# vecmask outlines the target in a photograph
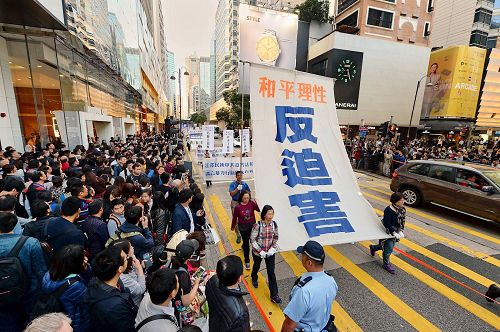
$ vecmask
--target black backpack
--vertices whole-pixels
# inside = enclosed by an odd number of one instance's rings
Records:
[[[21,302],[29,288],[29,279],[26,274],[18,257],[20,251],[29,237],[21,236],[13,248],[6,257],[0,259],[0,307],[4,308]]]
[[[51,293],[47,294],[42,292],[38,297],[32,310],[30,314],[30,321],[31,321],[42,315],[50,313],[59,312],[64,312],[63,306],[60,300],[60,298],[68,288],[70,286],[74,283],[80,280],[79,277],[73,277],[66,280],[64,284],[60,286],[55,290]]]

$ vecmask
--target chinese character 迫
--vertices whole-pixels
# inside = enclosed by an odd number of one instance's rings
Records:
[[[329,175],[321,154],[312,151],[309,147],[308,149],[303,149],[301,153],[295,152],[285,149],[282,154],[284,157],[281,166],[286,166],[282,170],[282,174],[287,177],[287,181],[284,183],[293,188],[298,184],[315,186],[320,185],[328,185],[333,183]]]
[[[330,233],[342,233],[354,232],[353,228],[349,222],[345,213],[341,211],[337,204],[340,200],[336,192],[320,192],[316,190],[305,193],[288,196],[291,206],[297,206],[300,210],[302,214],[298,219],[304,226],[310,238]]]
[[[313,128],[312,121],[312,117],[314,114],[314,109],[306,107],[276,106],[275,108],[277,127],[276,141],[283,143],[286,136],[290,142],[293,143],[303,140],[308,140],[313,143],[317,144],[317,138],[312,133]],[[287,137],[287,126],[293,131],[293,135]],[[286,116],[288,115],[308,115],[308,117],[304,116],[298,117]]]

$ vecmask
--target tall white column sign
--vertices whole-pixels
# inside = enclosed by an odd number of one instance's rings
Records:
[[[242,153],[245,153],[250,152],[250,130],[248,129],[243,129],[241,145],[242,149]]]
[[[214,136],[215,130],[215,126],[211,125],[203,125],[202,130],[202,149],[205,150],[210,150],[208,151],[214,150],[214,140],[215,142]]]
[[[223,133],[223,143],[222,152],[225,154],[230,154],[234,153],[234,131],[232,130],[224,130]]]

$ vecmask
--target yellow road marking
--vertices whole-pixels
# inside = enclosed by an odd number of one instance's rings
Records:
[[[495,328],[496,330],[500,330],[500,320],[498,316],[450,288],[399,258],[394,255],[391,255],[391,263],[420,281],[455,303]],[[359,243],[368,249],[370,242],[364,241]],[[378,256],[382,256],[380,252]]]
[[[266,314],[269,320],[276,331],[280,331],[284,319],[284,315],[280,307],[270,300],[270,292],[265,279],[260,271],[258,275],[259,283],[259,288],[254,288],[251,286],[251,291],[255,294],[263,308],[266,310]],[[210,199],[214,208],[214,210],[220,221],[228,238],[232,248],[239,257],[243,259],[243,252],[240,250],[241,246],[236,243],[236,233],[230,230],[231,220],[227,212],[223,206],[219,198],[215,195],[210,195]],[[244,278],[249,278],[249,274],[247,273]]]
[[[447,226],[461,231],[469,234],[500,245],[500,238],[493,237],[474,230],[470,228],[452,223],[443,219],[426,213],[410,207],[406,207],[407,211],[433,221]],[[387,203],[387,200],[381,198],[377,196],[364,192],[363,191],[363,195],[382,202]],[[368,188],[375,191],[384,192],[375,188],[363,185],[360,185],[361,187]]]
[[[440,331],[438,328],[408,305],[365,271],[352,262],[331,246],[325,246],[324,248],[327,255],[330,257],[366,287],[374,294],[397,314],[419,331]]]
[[[344,309],[339,305],[337,301],[335,301],[332,307],[331,314],[335,315],[335,324],[337,328],[341,331],[357,332],[361,332],[362,330]],[[286,263],[289,265],[293,272],[297,277],[301,275],[306,272],[305,268],[303,267],[301,262],[295,254],[291,251],[288,251],[280,253]]]
[[[405,222],[405,227],[413,230],[447,245],[447,246],[452,247],[461,251],[491,264],[497,267],[500,267],[500,260],[490,256],[487,254],[480,251],[475,250],[465,245],[452,240],[424,228],[416,225],[409,222]],[[374,211],[380,215],[384,214],[382,211],[374,208]]]
[[[488,287],[495,282],[459,264],[429,250],[424,247],[412,242],[405,238],[400,240],[400,243],[409,248],[449,268],[486,287]],[[372,209],[379,215],[383,215],[383,211],[376,209]]]
[[[215,232],[216,232],[219,237],[220,240],[218,244],[218,249],[220,256],[225,256],[224,248],[222,242],[222,238],[219,233],[216,226],[208,203],[206,197],[203,203],[205,210],[206,215],[210,225]],[[192,163],[192,167],[193,175],[197,174],[196,165]],[[192,162],[192,157],[190,152],[189,151],[188,155],[191,162]],[[203,194],[204,192],[201,185],[200,184],[199,188]]]

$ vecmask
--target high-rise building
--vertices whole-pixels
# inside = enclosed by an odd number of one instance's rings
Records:
[[[211,57],[198,57],[196,53],[186,58],[185,62],[186,68],[190,75],[186,77],[187,81],[186,89],[188,93],[188,107],[189,111],[187,116],[189,117],[193,112],[203,112],[209,108],[211,103]]]
[[[215,44],[215,40],[213,37],[211,40],[210,67],[210,90],[211,104],[215,103],[216,99],[216,65]]]
[[[200,91],[199,102],[200,104],[198,108],[195,109],[198,111],[205,112],[210,107],[211,103],[211,76],[212,78],[211,71],[211,57],[200,57],[200,61],[199,80]]]
[[[494,0],[441,0],[433,1],[429,0],[433,6],[434,12],[433,23],[430,44],[431,47],[445,47],[457,45],[468,45],[486,48],[490,30],[490,26],[494,5]]]
[[[238,52],[238,37],[239,33],[238,26],[238,0],[219,0],[218,6],[216,12],[215,22],[216,22],[214,35],[215,41],[215,60],[216,68],[215,73],[216,77],[215,82],[215,100],[221,99],[223,92],[228,90],[233,87],[237,86]]]
[[[177,104],[175,96],[176,96],[177,90],[176,86],[177,81],[175,80],[170,80],[170,76],[171,77],[176,75],[175,70],[175,57],[174,53],[168,50],[166,50],[167,64],[167,77],[169,81],[167,99],[173,102],[173,110],[177,110]]]
[[[398,42],[428,46],[429,38],[433,13],[432,0],[409,0],[405,1],[387,0],[382,1],[374,0],[330,0],[330,13],[334,18],[335,26],[336,30],[365,36]]]
[[[498,5],[498,9],[496,4],[494,9],[493,11],[490,25],[490,29],[488,34],[487,47],[488,49],[497,47],[498,38],[500,35],[500,5]]]

